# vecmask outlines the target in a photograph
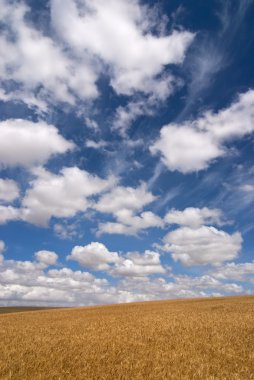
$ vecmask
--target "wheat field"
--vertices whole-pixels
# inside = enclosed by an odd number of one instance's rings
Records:
[[[241,379],[245,380],[254,379],[254,296],[221,298],[165,301],[70,309],[40,310],[0,315],[0,378],[21,380],[32,379],[56,380],[61,379],[107,379],[111,380],[138,379],[174,379],[178,380],[191,379]]]

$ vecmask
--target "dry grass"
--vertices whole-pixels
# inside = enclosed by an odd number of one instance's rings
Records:
[[[254,379],[254,297],[229,297],[231,298],[155,302],[75,309],[47,310],[4,315],[0,315],[0,378],[24,380],[29,379],[80,379],[84,380],[95,379],[123,380],[128,379],[174,379],[178,380],[191,379],[241,379],[245,380]]]

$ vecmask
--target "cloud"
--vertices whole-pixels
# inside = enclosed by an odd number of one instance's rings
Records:
[[[169,170],[173,171],[177,170],[185,174],[205,169],[218,158],[228,153],[226,145],[232,141],[243,137],[254,131],[254,90],[250,90],[245,93],[239,95],[238,99],[228,107],[215,113],[208,111],[194,121],[188,121],[178,124],[173,123],[163,127],[160,133],[160,138],[149,148],[152,154],[160,153],[163,162]]]
[[[16,182],[12,180],[8,179],[1,179],[0,177],[0,202],[9,202],[13,201],[19,197],[19,188]]]
[[[179,171],[185,174],[204,169],[208,167],[211,161],[225,154],[225,151],[209,133],[197,130],[190,126],[181,126],[170,124],[162,128],[160,132],[160,138],[151,146],[150,150],[152,154],[160,153],[162,161],[167,168],[172,171]]]
[[[152,112],[151,103],[149,108],[149,101],[140,100],[138,101],[132,101],[128,103],[124,108],[124,106],[120,106],[116,109],[113,121],[113,130],[117,130],[123,137],[126,133],[126,132],[137,118],[145,114],[151,115],[153,111]]]
[[[77,271],[73,271],[69,268],[54,269],[48,270],[46,263],[26,261],[5,260],[0,267],[0,303],[4,305],[75,305],[92,304],[105,302],[112,303],[116,296],[113,291],[108,286],[108,281],[105,279],[98,279],[88,272]],[[125,299],[119,295],[119,298]]]
[[[102,179],[76,167],[70,167],[61,169],[60,174],[54,174],[42,168],[38,168],[33,171],[35,178],[30,183],[30,187],[27,191],[22,201],[22,219],[40,226],[47,226],[51,217],[64,218],[74,217],[78,212],[84,212],[90,206],[91,202],[88,198],[92,196],[103,192],[111,187],[115,184],[115,178],[111,177],[107,179]]]
[[[75,223],[68,223],[68,225],[66,221],[63,223],[58,223],[54,224],[53,229],[55,234],[61,239],[66,240],[75,238],[80,237],[84,236],[83,235],[82,233],[78,231],[78,225]]]
[[[131,95],[137,91],[147,94],[152,94],[159,98],[165,97],[169,89],[172,76],[163,69],[170,64],[179,64],[183,62],[187,48],[191,43],[194,37],[193,33],[186,31],[174,31],[169,35],[163,35],[159,29],[162,20],[157,19],[156,23],[147,15],[148,7],[142,6],[136,1],[110,0],[106,5],[100,0],[91,2],[87,0],[78,1],[72,0],[67,0],[63,3],[58,0],[51,0],[50,4],[52,33],[50,34],[44,25],[35,25],[32,20],[30,7],[22,2],[1,0],[1,11],[0,20],[2,27],[2,33],[0,39],[0,49],[6,53],[0,58],[0,71],[3,87],[0,93],[1,101],[19,101],[46,113],[50,104],[60,102],[65,102],[73,106],[80,101],[94,100],[99,94],[97,83],[100,75],[108,74],[111,84],[117,93]],[[156,35],[153,31],[156,25],[157,31]]]
[[[166,274],[166,269],[161,265],[160,261],[160,257],[159,253],[152,251],[147,250],[142,254],[135,252],[131,252],[127,254],[125,259],[123,259],[116,263],[112,269],[111,268],[110,274],[114,276],[139,277],[143,277],[148,276],[152,274]]]
[[[91,119],[87,117],[85,119],[85,123],[87,127],[94,131],[98,131],[99,130],[99,126],[97,122],[96,121]]]
[[[4,256],[1,254],[3,253],[5,249],[5,245],[4,241],[0,240],[0,266],[4,261]]]
[[[185,275],[174,276],[176,287],[187,293],[192,290],[199,292],[204,295],[211,295],[218,296],[218,292],[220,292],[220,295],[227,294],[240,294],[244,292],[244,290],[242,286],[238,284],[234,283],[225,283],[219,280],[208,274],[205,275],[193,277]]]
[[[102,141],[97,141],[91,140],[87,139],[89,140],[86,140],[85,146],[88,148],[97,149],[104,148],[109,144],[105,141],[101,140]]]
[[[240,263],[231,262],[217,268],[212,271],[211,270],[211,275],[216,278],[222,280],[231,280],[243,282],[253,282],[254,284],[254,261],[250,262]]]
[[[148,191],[145,183],[141,183],[137,188],[129,187],[118,186],[113,188],[111,192],[107,193],[101,197],[94,207],[98,211],[104,213],[116,214],[124,209],[131,210],[139,210],[148,204],[154,201],[157,198],[152,193]]]
[[[242,190],[247,193],[253,193],[254,191],[254,185],[252,184],[245,184],[241,186],[241,190]]]
[[[58,154],[62,154],[74,148],[74,144],[61,136],[58,131],[57,128],[42,121],[36,122],[20,119],[11,119],[0,122],[0,164],[3,166],[20,166],[29,167],[47,162],[48,159],[54,155]]]
[[[242,243],[242,238],[239,232],[234,233],[231,235],[221,230],[216,229],[215,227],[203,226],[195,229],[188,227],[181,227],[168,233],[163,240],[165,244],[163,247],[164,250],[170,252],[174,261],[180,261],[184,266],[207,265],[217,265],[221,263],[235,259],[240,251]]]
[[[148,94],[157,91],[157,87],[165,80],[158,77],[166,65],[182,63],[187,49],[194,37],[192,33],[185,31],[175,31],[170,35],[154,35],[151,31],[152,26],[150,20],[147,16],[147,7],[141,6],[137,1],[111,0],[106,3],[100,0],[96,0],[92,2],[84,1],[67,0],[64,4],[58,0],[51,0],[51,9],[52,24],[61,39],[77,54],[82,54],[86,51],[102,60],[108,66],[111,79],[111,84],[117,93],[130,95],[137,91]]]
[[[196,208],[190,207],[181,211],[173,209],[166,214],[164,219],[166,223],[171,224],[177,224],[183,226],[188,226],[192,228],[198,228],[204,224],[210,224],[221,225],[226,223],[222,219],[223,216],[221,210],[217,209],[210,209],[206,207],[202,208]]]
[[[5,249],[5,245],[4,241],[0,240],[0,253],[3,253]]]
[[[71,254],[67,256],[67,260],[73,260],[78,262],[81,266],[98,271],[107,271],[111,276],[130,277],[145,277],[154,274],[166,274],[166,269],[161,265],[160,258],[160,254],[157,252],[147,250],[143,253],[134,252],[130,252],[124,255],[120,255],[116,252],[111,252],[104,244],[97,242],[93,242],[85,246],[76,246],[72,249]]]
[[[111,264],[116,262],[120,259],[117,252],[111,252],[101,243],[93,242],[85,246],[76,246],[72,249],[71,254],[67,256],[67,260],[73,260],[78,262],[82,266],[98,271],[104,271],[109,269]]]
[[[58,256],[55,252],[43,250],[41,251],[39,251],[34,254],[35,257],[38,262],[46,265],[46,267],[50,265],[55,265],[57,262]]]
[[[124,209],[120,209],[115,215],[117,222],[111,222],[99,223],[98,235],[105,233],[111,234],[136,235],[141,231],[150,228],[154,227],[161,228],[164,226],[163,220],[152,212],[148,211],[143,212],[139,215],[135,215],[132,210]]]
[[[20,100],[40,107],[42,101],[42,108],[45,112],[45,101],[50,103],[51,100],[66,102],[74,105],[76,97],[83,99],[87,99],[96,97],[98,93],[95,83],[97,79],[97,75],[93,65],[85,58],[75,57],[67,52],[58,41],[55,41],[32,24],[30,19],[28,24],[26,19],[30,12],[30,8],[22,2],[9,2],[5,0],[1,0],[1,14],[0,19],[2,27],[2,33],[0,39],[0,49],[6,53],[1,57],[0,66],[0,72],[5,84],[9,81],[15,81],[20,90],[14,90],[14,95],[6,94],[12,98],[20,94]],[[30,96],[34,92],[37,96]]]
[[[0,266],[0,304],[4,306],[19,305],[58,306],[72,306],[91,305],[104,303],[118,303],[161,299],[213,296],[211,295],[239,294],[250,293],[248,286],[244,287],[236,283],[221,279],[212,274],[208,274],[194,277],[170,274],[171,280],[159,277],[160,274],[164,276],[169,273],[169,268],[163,268],[160,262],[159,254],[152,251],[145,251],[144,253],[130,252],[125,255],[118,255],[119,260],[111,261],[118,256],[109,255],[108,261],[103,263],[110,266],[107,274],[115,277],[113,286],[106,278],[98,278],[86,271],[74,271],[66,266],[60,269],[49,269],[46,265],[52,265],[48,262],[27,261],[3,260]],[[89,252],[87,257],[92,257],[94,252]],[[102,258],[99,254],[99,263]],[[106,249],[106,255],[110,252]]]
[[[116,222],[111,222],[99,223],[99,228],[97,234],[99,235],[103,233],[114,234],[136,235],[138,232],[151,227],[162,227],[164,224],[161,218],[150,211],[144,211],[139,213],[143,208],[154,201],[157,197],[147,190],[147,187],[145,183],[141,183],[137,188],[118,186],[112,189],[112,191],[103,195],[93,207],[96,210],[102,213],[112,214],[116,220]]]
[[[6,206],[0,205],[0,224],[4,224],[10,221],[13,221],[18,220],[21,218],[19,209],[11,206]]]

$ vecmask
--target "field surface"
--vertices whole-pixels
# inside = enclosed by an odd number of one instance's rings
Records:
[[[87,308],[44,310],[0,315],[0,379],[37,380],[65,379],[100,380],[149,379],[153,380],[174,379],[178,380],[191,379],[240,379],[245,380],[254,379],[254,297],[237,297],[153,302]]]
[[[30,311],[32,311],[45,310],[50,308],[40,307],[0,307],[0,314],[5,314],[21,312]]]

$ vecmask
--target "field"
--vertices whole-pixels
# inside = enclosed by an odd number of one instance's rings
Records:
[[[40,307],[0,307],[0,314],[6,314],[19,312],[32,311],[45,310],[50,308]]]
[[[174,379],[178,380],[191,379],[240,379],[245,380],[254,379],[254,297],[235,297],[152,302],[96,307],[31,311],[0,315],[0,379],[44,379],[80,379],[84,380],[95,379],[121,380],[128,379]]]

